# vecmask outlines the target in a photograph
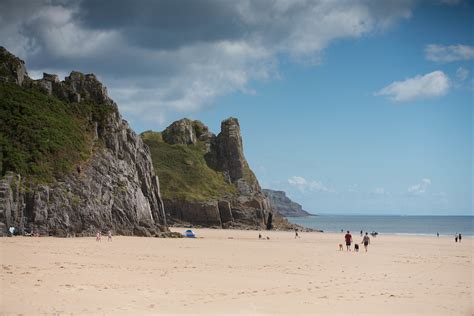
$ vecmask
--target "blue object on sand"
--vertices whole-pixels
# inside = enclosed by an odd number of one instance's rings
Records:
[[[196,234],[191,230],[186,230],[184,236],[185,234],[185,237],[191,238],[195,238],[196,236]]]

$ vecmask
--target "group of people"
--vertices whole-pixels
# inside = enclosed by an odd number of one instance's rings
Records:
[[[353,242],[352,236],[348,230],[344,237],[347,251],[351,251],[351,246]],[[366,253],[368,249],[368,245],[370,244],[370,237],[368,236],[368,232],[366,232],[361,242],[364,246]],[[355,243],[354,246],[354,251],[358,252],[359,250],[359,244]],[[342,250],[342,244],[339,245],[340,250]],[[361,235],[362,237],[362,232]]]
[[[96,241],[99,242],[101,241],[102,235],[101,231],[98,231],[96,234]],[[107,234],[108,236],[108,241],[112,242],[112,231],[110,230],[109,229]]]

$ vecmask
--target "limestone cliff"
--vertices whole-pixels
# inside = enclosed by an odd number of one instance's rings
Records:
[[[33,80],[29,78],[23,61],[10,54],[6,49],[0,47],[0,86],[1,90],[0,121],[0,232],[4,234],[9,226],[15,226],[20,232],[31,231],[46,235],[90,235],[99,230],[105,231],[109,229],[118,234],[150,236],[167,231],[167,226],[163,203],[160,194],[159,180],[155,173],[148,148],[121,117],[116,104],[108,97],[106,89],[93,74],[72,73],[61,82],[56,75],[45,74],[41,80]],[[57,131],[56,126],[63,126],[64,131]],[[35,138],[36,134],[49,136]]]
[[[216,136],[202,122],[183,119],[173,123],[161,133],[148,131],[142,134],[144,141],[151,149],[152,157],[155,168],[163,182],[162,191],[168,222],[172,224],[187,224],[216,227],[263,228],[267,226],[269,217],[273,210],[268,199],[262,191],[257,179],[245,159],[239,121],[233,117],[222,121],[220,133]],[[289,228],[293,226],[275,212],[273,219],[273,226],[277,228]]]
[[[274,209],[280,214],[285,217],[298,217],[311,216],[311,214],[304,210],[303,210],[301,205],[293,201],[287,197],[285,191],[277,191],[273,190],[263,189],[264,194],[268,197]]]

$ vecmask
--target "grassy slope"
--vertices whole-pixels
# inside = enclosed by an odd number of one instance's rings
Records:
[[[155,132],[143,132],[142,137],[145,142],[150,148],[154,166],[156,172],[160,178],[161,192],[164,198],[175,199],[184,199],[190,201],[206,201],[212,199],[218,199],[234,195],[236,191],[235,187],[225,181],[223,174],[208,167],[205,158],[205,146],[202,142],[195,145],[183,145],[179,144],[173,145],[163,142],[161,133]]]
[[[87,102],[76,104],[66,103],[58,99],[30,89],[25,89],[14,84],[0,83],[0,177],[8,171],[16,172],[40,182],[49,182],[55,177],[71,171],[78,162],[88,158],[91,152],[92,138],[92,128],[88,118],[100,118],[105,114],[104,109]]]

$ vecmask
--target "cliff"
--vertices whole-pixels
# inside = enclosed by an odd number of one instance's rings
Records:
[[[149,150],[140,137],[135,134],[121,117],[115,102],[108,97],[106,88],[98,81],[95,75],[73,72],[61,82],[56,75],[45,74],[39,81],[29,78],[23,61],[12,55],[0,46],[0,234],[6,232],[9,226],[15,226],[20,233],[33,231],[40,234],[61,236],[94,234],[98,230],[104,231],[111,229],[116,234],[149,236],[168,231],[158,178],[155,174]]]
[[[286,229],[294,227],[278,214],[274,213],[269,201],[262,191],[257,179],[245,159],[239,121],[233,117],[222,121],[220,132],[217,136],[209,131],[208,127],[201,122],[184,119],[174,122],[162,132],[145,131],[142,135],[145,142],[150,148],[155,169],[162,180],[162,191],[168,222],[172,224],[187,224],[211,227],[236,228],[266,228],[271,217],[271,224],[276,228]]]
[[[287,197],[285,191],[278,191],[263,189],[264,194],[269,198],[271,204],[276,211],[280,214],[285,217],[298,217],[311,216],[311,214],[304,210],[303,210],[301,205],[293,201]]]

